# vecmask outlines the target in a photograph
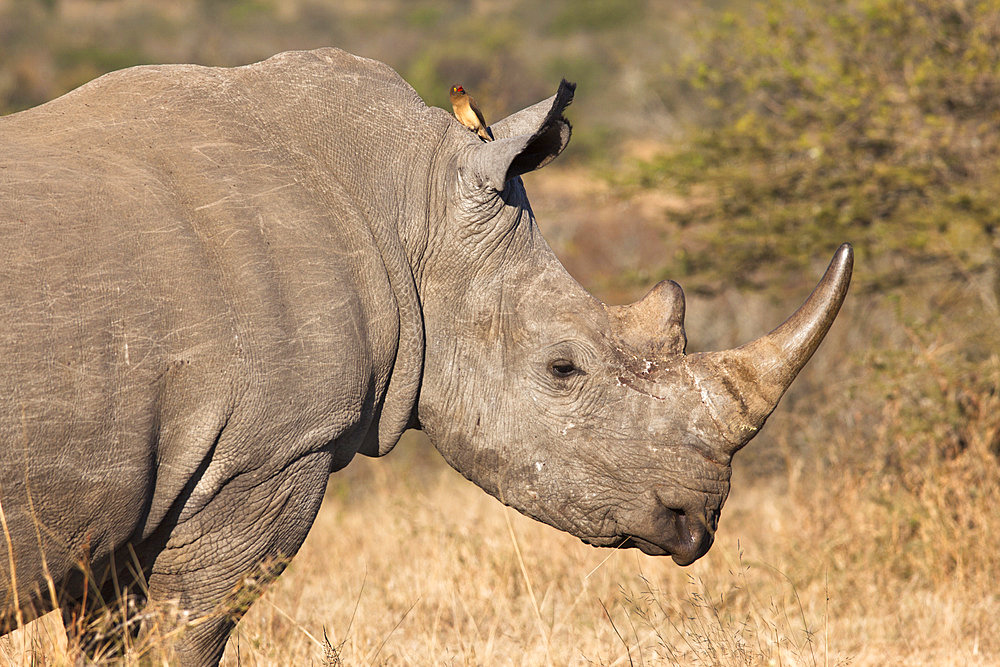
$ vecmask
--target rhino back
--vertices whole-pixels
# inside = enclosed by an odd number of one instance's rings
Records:
[[[0,432],[0,490],[14,536],[23,544],[58,535],[48,552],[64,554],[63,570],[83,550],[99,561],[132,537],[149,535],[196,471],[201,477],[191,493],[209,496],[234,475],[268,476],[305,453],[336,443],[330,458],[349,459],[366,435],[389,378],[399,332],[397,301],[370,220],[386,202],[360,196],[366,165],[352,167],[315,148],[322,132],[339,135],[336,95],[314,100],[318,84],[296,68],[278,62],[226,71],[187,66],[139,68],[109,75],[47,105],[0,120],[0,234],[5,240],[0,271]],[[164,433],[198,432],[207,442],[171,444]],[[27,550],[18,558],[21,580],[38,579]],[[296,140],[296,127],[313,133],[312,143]],[[298,119],[281,125],[289,107],[297,107]],[[327,116],[309,117],[318,104]]]

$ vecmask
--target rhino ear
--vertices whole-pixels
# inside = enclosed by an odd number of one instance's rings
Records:
[[[551,97],[510,115],[489,127],[496,139],[503,139],[525,134],[534,134],[547,122],[556,117],[561,118],[562,112],[572,103],[576,85],[563,79],[556,94]]]
[[[563,79],[556,94],[550,98],[513,114],[491,126],[495,141],[481,144],[468,159],[471,166],[489,187],[499,192],[503,190],[507,181],[517,176],[542,167],[559,155],[569,142],[572,128],[562,113],[573,100],[576,85]]]

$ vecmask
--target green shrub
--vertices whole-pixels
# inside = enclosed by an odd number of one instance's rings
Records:
[[[665,76],[659,85],[695,91],[699,123],[683,146],[641,166],[636,178],[641,185],[698,189],[697,203],[680,221],[691,227],[693,255],[682,269],[695,279],[721,274],[752,285],[761,267],[799,270],[809,261],[828,254],[842,241],[853,241],[866,270],[858,276],[862,285],[873,289],[907,282],[913,262],[946,261],[960,272],[995,272],[1000,254],[1000,132],[1000,1],[984,0],[959,3],[949,0],[845,0],[834,3],[769,0],[747,14],[720,13],[702,36],[700,54]]]

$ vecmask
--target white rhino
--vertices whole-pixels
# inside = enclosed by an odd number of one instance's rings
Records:
[[[675,282],[661,282],[635,304],[612,308],[593,298],[566,272],[539,233],[519,175],[545,165],[565,148],[571,129],[563,114],[575,88],[564,81],[556,95],[493,124],[494,142],[483,143],[441,108],[429,108],[390,67],[333,49],[282,54],[247,67],[147,66],[111,73],[43,106],[0,119],[0,519],[0,632],[57,606],[84,644],[94,640],[78,620],[104,604],[157,620],[183,664],[215,664],[258,582],[275,572],[263,566],[294,556],[315,518],[328,477],[358,454],[387,454],[406,428],[422,428],[450,464],[503,503],[598,546],[635,547],[688,565],[708,551],[729,487],[731,456],[754,436],[832,324],[851,280],[852,250],[842,245],[815,292],[789,320],[769,334],[737,349],[685,356],[684,298]]]

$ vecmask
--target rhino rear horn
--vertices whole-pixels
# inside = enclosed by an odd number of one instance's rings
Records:
[[[510,179],[546,165],[564,150],[570,139],[572,128],[568,120],[562,115],[573,99],[575,85],[563,79],[555,96],[511,115],[490,127],[496,140],[477,146],[467,161],[487,186],[499,192]]]
[[[609,312],[616,316],[618,335],[624,343],[634,350],[650,354],[655,357],[680,354],[684,353],[687,341],[684,328],[685,308],[685,298],[681,286],[674,281],[666,280],[656,284],[641,300],[628,305],[609,308]]]

